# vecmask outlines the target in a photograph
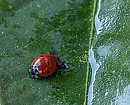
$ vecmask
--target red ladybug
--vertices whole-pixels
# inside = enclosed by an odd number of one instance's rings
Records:
[[[59,60],[58,55],[55,51],[53,51],[48,54],[43,54],[34,59],[35,60],[31,63],[29,71],[32,76],[36,78],[47,77],[51,75],[52,74],[57,71],[57,70],[63,68],[61,69],[66,69],[70,67],[64,62]]]

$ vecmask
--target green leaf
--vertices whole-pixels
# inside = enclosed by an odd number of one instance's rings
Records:
[[[93,46],[91,52],[90,61],[93,71],[92,78],[93,76],[91,87],[89,93],[89,104],[96,105],[129,105],[130,103],[130,18],[129,20],[130,12],[130,1],[128,0],[123,1],[121,0],[100,0],[98,10],[95,19],[95,24],[97,29],[97,33],[93,41]]]
[[[87,92],[89,81],[89,63],[87,59],[87,53],[91,45],[91,42],[94,29],[94,16],[96,5],[96,1],[80,0],[32,0],[9,0],[9,2],[6,0],[1,0],[0,3],[0,39],[1,44],[0,51],[0,59],[1,57],[0,68],[0,101],[2,105],[79,105],[86,104],[87,100]],[[68,63],[71,69],[65,70],[59,70],[53,75],[47,78],[40,79],[36,79],[32,78],[28,72],[29,66],[30,64],[38,55],[52,51],[52,50],[56,50],[60,55],[60,59]]]

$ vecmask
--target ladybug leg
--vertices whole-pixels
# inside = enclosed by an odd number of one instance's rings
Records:
[[[48,54],[50,54],[57,58],[58,60],[58,64],[57,65],[58,69],[68,69],[70,67],[65,63],[66,62],[60,61],[58,53],[56,51],[52,51]]]
[[[65,62],[61,61],[59,61],[57,67],[58,65],[58,69],[68,69],[69,67]]]
[[[50,54],[57,58],[58,60],[58,56],[59,56],[57,52],[56,51],[52,51],[48,54]]]

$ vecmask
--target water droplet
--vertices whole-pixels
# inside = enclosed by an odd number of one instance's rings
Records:
[[[40,4],[38,4],[37,7],[40,8]]]
[[[107,96],[108,92],[107,93],[106,91],[105,96]]]
[[[2,36],[4,33],[5,32],[2,32]]]

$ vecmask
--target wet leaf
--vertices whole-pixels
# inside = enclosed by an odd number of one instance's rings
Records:
[[[89,93],[89,105],[129,105],[130,103],[130,33],[129,35],[130,31],[129,32],[130,26],[130,18],[129,20],[130,13],[130,9],[129,4],[130,6],[130,1],[128,0],[123,1],[121,0],[110,0],[109,2],[106,0],[99,0],[99,8],[96,15],[95,22],[97,30],[97,34],[94,39],[93,42],[93,46],[91,52],[90,61],[93,71],[92,78],[93,76],[91,87]]]

